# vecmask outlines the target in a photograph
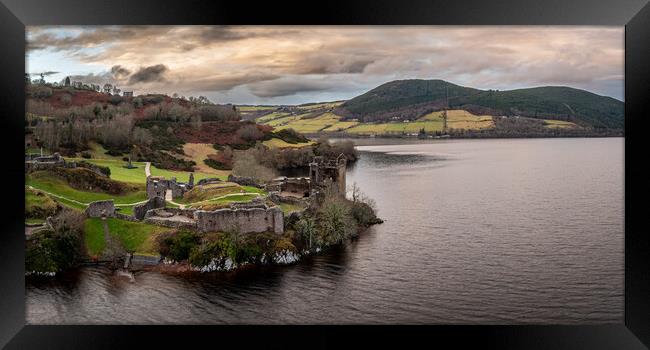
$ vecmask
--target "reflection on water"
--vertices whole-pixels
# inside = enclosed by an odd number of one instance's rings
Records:
[[[481,323],[485,324],[526,323],[582,324],[587,323],[622,323],[623,312],[623,138],[598,139],[447,140],[443,141],[391,140],[360,140],[361,159],[348,170],[348,183],[356,182],[366,194],[375,199],[384,224],[374,227],[351,243],[287,267],[255,267],[234,273],[175,276],[146,272],[136,273],[132,282],[101,267],[80,268],[52,279],[30,278],[27,284],[27,318],[29,323],[240,323],[268,324],[283,323]]]

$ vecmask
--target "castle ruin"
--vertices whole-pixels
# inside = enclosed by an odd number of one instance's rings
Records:
[[[346,193],[346,173],[347,159],[344,154],[340,154],[337,158],[325,159],[321,156],[314,157],[313,161],[309,164],[310,168],[310,193],[313,194],[325,185],[326,182],[330,181],[341,195]]]

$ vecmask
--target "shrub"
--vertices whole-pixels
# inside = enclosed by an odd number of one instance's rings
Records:
[[[112,156],[122,156],[123,152],[114,149],[110,149],[106,151],[105,154]]]
[[[52,96],[52,89],[48,87],[44,86],[40,86],[36,85],[38,86],[31,86],[30,89],[30,93],[32,97],[39,98],[46,98]]]
[[[265,136],[264,135],[258,128],[255,124],[250,124],[242,126],[238,129],[236,133],[238,137],[246,141],[256,141],[261,139]]]
[[[209,166],[215,169],[220,170],[230,170],[230,168],[226,165],[216,160],[209,158],[204,160],[204,163]]]
[[[51,272],[56,272],[74,266],[79,260],[83,253],[82,237],[84,216],[80,213],[69,209],[65,209],[52,219],[52,229],[34,233],[32,239],[26,242],[25,261],[25,265],[26,271]]]
[[[70,186],[78,190],[100,192],[116,195],[118,195],[136,190],[137,186],[113,180],[98,174],[95,172],[82,166],[80,167],[70,169],[64,168],[57,168],[49,170],[36,172],[33,176],[43,176],[43,175],[56,177],[64,181]]]
[[[304,143],[309,141],[305,136],[290,128],[286,128],[288,129],[283,129],[275,132],[273,133],[275,136],[288,143],[294,144],[299,143]]]
[[[302,216],[296,223],[295,226],[296,232],[302,240],[306,243],[307,247],[311,249],[312,245],[316,245],[317,233],[316,231],[317,227],[316,223],[312,217],[307,214]]]
[[[91,154],[88,152],[85,151],[81,153],[81,157],[87,159],[88,159],[92,158]]]
[[[228,256],[229,246],[228,248],[227,243],[220,239],[215,241],[206,242],[195,248],[190,252],[189,259],[190,264],[197,266],[205,266],[209,264],[213,259],[222,259]]]
[[[124,101],[124,100],[121,96],[117,95],[112,95],[109,100],[109,102],[113,105],[118,105]]]
[[[106,166],[102,166],[84,161],[81,161],[77,163],[78,168],[79,167],[86,168],[100,173],[107,177],[110,177],[111,173],[110,167]]]
[[[199,246],[200,240],[199,236],[195,233],[188,231],[179,231],[170,233],[162,234],[158,237],[159,249],[162,256],[168,257],[176,261],[180,261],[188,259],[192,250]]]
[[[30,189],[26,189],[25,194],[25,218],[37,218],[44,219],[55,214],[61,208],[56,201],[46,194],[40,191]]]
[[[344,199],[333,196],[326,196],[318,211],[318,218],[319,238],[321,242],[327,245],[340,243],[355,234],[357,229],[356,223],[351,213],[350,207]]]
[[[72,102],[72,97],[71,95],[66,93],[67,94],[62,94],[60,97],[61,102],[66,106],[69,106]]]
[[[274,170],[259,163],[254,156],[254,155],[248,152],[242,152],[234,156],[233,169],[233,173],[238,176],[247,177],[251,178],[260,183],[267,182],[276,177],[275,171]]]

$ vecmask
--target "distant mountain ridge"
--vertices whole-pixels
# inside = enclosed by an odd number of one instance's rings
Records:
[[[442,80],[411,79],[391,81],[343,103],[336,111],[348,119],[357,118],[363,121],[384,121],[392,119],[415,119],[433,110],[439,110],[445,107],[453,109],[462,109],[479,114],[519,116],[570,121],[583,126],[598,128],[622,129],[624,125],[624,102],[608,97],[595,94],[581,89],[559,86],[550,86],[508,90],[483,90],[461,86]]]

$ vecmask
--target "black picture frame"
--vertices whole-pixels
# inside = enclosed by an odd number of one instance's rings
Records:
[[[503,349],[643,349],[650,346],[650,239],[644,226],[647,182],[643,166],[646,159],[648,118],[646,114],[650,107],[650,7],[645,0],[563,0],[539,1],[532,0],[452,1],[383,1],[273,2],[254,3],[250,2],[147,0],[82,1],[0,0],[0,108],[4,132],[0,138],[3,152],[3,191],[12,199],[9,205],[3,204],[0,239],[0,313],[1,317],[0,344],[11,349],[38,348],[129,348],[139,343],[151,348],[196,346],[197,339],[208,341],[211,348],[224,346],[266,348],[301,346],[314,348],[386,346],[413,347],[422,342],[427,348],[447,344],[455,348],[469,345]],[[385,25],[416,24],[463,25],[625,25],[625,324],[594,326],[434,326],[263,326],[43,326],[25,325],[24,246],[23,226],[24,190],[19,184],[23,181],[21,143],[24,115],[25,25],[58,25],[62,24],[86,25],[127,24],[378,24]]]

